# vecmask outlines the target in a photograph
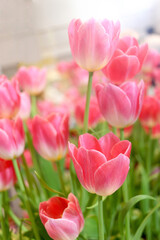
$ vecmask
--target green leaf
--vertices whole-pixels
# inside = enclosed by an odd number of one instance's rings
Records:
[[[146,225],[150,217],[160,206],[160,201],[149,213],[144,219],[139,227],[136,232],[133,238],[131,239],[134,240],[139,240]]]
[[[96,203],[86,208],[88,209],[92,209],[98,206],[98,200]],[[102,199],[103,202],[107,197],[108,196],[104,197]]]
[[[126,215],[131,208],[137,203],[140,201],[147,199],[153,200],[157,200],[156,199],[148,195],[138,195],[134,197],[129,200],[124,206],[121,210],[120,214],[119,215],[119,224],[121,231],[123,228],[123,226],[124,220],[126,216]]]
[[[42,186],[51,192],[55,193],[59,195],[64,196],[64,194],[48,186],[44,180],[40,177],[36,171],[35,172],[34,170],[35,174],[40,182]]]

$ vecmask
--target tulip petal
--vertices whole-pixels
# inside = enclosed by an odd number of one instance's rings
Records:
[[[79,233],[77,229],[77,227],[75,223],[71,221],[64,219],[50,219],[46,222],[45,227],[50,237],[55,240],[74,240],[78,237]]]
[[[9,138],[6,132],[1,129],[0,130],[0,158],[5,159],[7,160],[12,159],[13,155],[14,155],[13,152],[12,143]]]
[[[117,189],[121,187],[121,186],[124,182],[127,176],[129,169],[129,165],[130,161],[128,157],[122,154],[119,154],[116,158],[111,160],[99,167],[95,173],[94,177],[95,179],[95,192],[99,195],[103,196],[107,196],[113,194]]]
[[[83,147],[87,149],[88,150],[94,149],[98,151],[101,151],[101,149],[100,145],[98,141],[93,135],[87,133],[79,136],[79,141],[78,143],[79,147]]]
[[[130,142],[127,140],[122,140],[124,141],[120,141],[114,145],[111,149],[111,158],[115,158],[121,153],[125,155],[129,158],[130,157],[131,147],[131,142]]]

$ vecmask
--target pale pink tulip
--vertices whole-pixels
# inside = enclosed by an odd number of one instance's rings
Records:
[[[0,76],[0,118],[14,118],[17,114],[20,108],[20,95],[17,82],[16,81],[12,81],[12,82],[8,80],[5,76]]]
[[[7,160],[14,159],[18,157],[23,153],[25,144],[25,138],[22,120],[19,117],[16,121],[7,119],[1,119],[0,122],[0,158],[6,159]]]
[[[120,30],[120,25],[118,21],[115,25],[113,22],[106,19],[100,22],[92,18],[86,22],[82,23],[80,19],[73,19],[70,24],[68,29],[69,41],[72,54],[74,59],[79,66],[91,72],[102,69],[109,61],[113,54],[116,48],[118,42]]]
[[[135,123],[135,122],[139,116],[142,107],[144,91],[144,84],[142,80],[137,86],[137,82],[126,82],[119,86],[116,86],[110,83],[104,85],[100,84],[96,86],[96,92],[100,110],[102,114],[108,123],[112,126],[119,128],[124,128],[129,126]]]
[[[40,155],[47,160],[52,161],[57,161],[64,157],[65,157],[67,150],[67,144],[69,131],[68,127],[69,128],[68,124],[69,120],[68,115],[60,114],[61,113],[56,113],[51,115],[46,118],[38,117],[40,116],[35,116],[33,120],[32,121],[32,125],[31,130],[33,138],[33,143],[35,148]]]
[[[30,96],[25,92],[21,92],[20,95],[20,109],[16,117],[20,117],[22,120],[26,120],[30,117],[31,109],[31,103]]]
[[[117,48],[113,56],[107,66],[103,69],[103,73],[114,83],[119,84],[123,83],[123,82],[132,78],[140,71],[145,58],[147,53],[148,47],[146,43],[141,46],[140,47],[136,39],[131,37],[125,37],[119,40]]]
[[[102,137],[98,140],[93,136],[89,134],[84,134],[79,137],[78,149],[73,143],[69,143],[69,152],[71,157],[79,180],[83,187],[88,191],[92,193],[96,193],[98,195],[105,196],[110,195],[116,191],[124,182],[127,176],[129,169],[129,165],[130,161],[129,159],[131,148],[131,144],[128,140],[120,141],[113,133],[109,133]]]
[[[41,93],[44,89],[46,84],[46,69],[39,69],[35,67],[31,67],[27,68],[25,67],[21,67],[18,71],[15,77],[19,82],[20,88],[25,91],[32,95],[37,95]]]
[[[52,239],[57,240],[75,240],[78,236],[81,231],[82,231],[84,224],[84,220],[77,198],[71,193],[70,193],[67,199],[60,197],[53,197],[51,198],[47,201],[40,203],[39,212],[40,218],[47,232]]]

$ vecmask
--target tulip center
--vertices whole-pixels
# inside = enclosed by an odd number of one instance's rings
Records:
[[[68,206],[68,200],[63,198],[58,197],[54,197],[50,199],[46,207],[45,211],[47,216],[51,218],[57,219],[62,217],[64,211]]]

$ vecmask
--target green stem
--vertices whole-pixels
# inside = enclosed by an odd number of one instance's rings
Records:
[[[15,222],[18,227],[20,227],[21,226],[21,222],[18,217],[14,214],[12,210],[10,209],[8,213],[14,222]],[[22,226],[23,227],[21,228],[25,231],[29,230],[24,226]]]
[[[87,90],[86,103],[85,107],[84,122],[84,133],[88,132],[88,127],[89,111],[90,100],[92,87],[92,82],[93,72],[89,72],[89,77]]]
[[[116,127],[112,127],[112,132],[116,135],[117,135],[117,131]]]
[[[104,230],[103,215],[103,205],[102,196],[98,196],[98,216],[99,230],[99,240],[104,240]]]
[[[7,218],[8,217],[4,216],[5,212],[5,207],[4,209],[5,204],[4,199],[5,192],[3,191],[1,192],[0,193],[0,220],[2,232],[2,239],[5,240],[7,239],[7,234],[8,236],[7,231],[8,231],[6,223]],[[3,213],[4,211],[4,215]]]
[[[62,191],[65,195],[66,197],[65,183],[63,177],[63,175],[60,164],[60,161],[58,161],[56,162],[57,166],[58,174],[61,186],[61,189]]]
[[[71,186],[71,190],[74,195],[78,195],[77,194],[76,188],[75,183],[76,185],[75,180],[76,180],[74,174],[73,162],[71,160],[70,165],[70,169],[69,167],[70,172],[70,176]]]
[[[33,230],[35,237],[36,240],[40,240],[40,238],[36,223],[34,218],[33,211],[32,211],[28,197],[28,192],[24,184],[24,182],[18,166],[17,161],[18,160],[14,159],[12,161],[14,166],[15,172],[18,180],[19,186],[21,190],[22,194],[25,193],[25,202],[26,208],[28,212],[31,222]]]
[[[130,234],[131,236],[130,231],[130,216],[129,211],[126,216],[125,224],[126,232],[126,240],[130,240]],[[125,204],[127,201],[128,203],[129,198],[128,194],[127,177],[122,187],[123,192],[123,196]],[[120,129],[120,139],[123,140],[124,140],[124,129]]]
[[[34,117],[37,113],[37,109],[36,96],[31,96],[31,103],[32,101],[31,110],[31,116]]]

